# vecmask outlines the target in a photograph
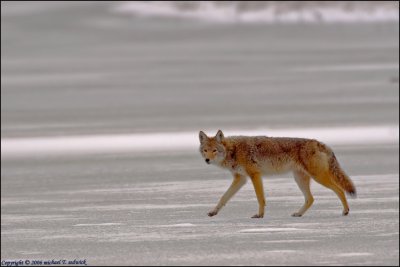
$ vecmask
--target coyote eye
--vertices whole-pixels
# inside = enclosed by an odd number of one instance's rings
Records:
[[[204,152],[207,152],[207,149],[204,149]]]
[[[213,153],[217,152],[216,148],[215,150],[214,148]]]

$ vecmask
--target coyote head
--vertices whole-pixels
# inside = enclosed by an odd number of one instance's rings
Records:
[[[204,159],[207,164],[213,163],[214,164],[218,164],[222,162],[225,158],[226,154],[226,150],[224,144],[223,145],[224,137],[224,136],[221,130],[218,130],[218,131],[215,137],[209,137],[202,131],[199,132],[200,148],[200,152]]]

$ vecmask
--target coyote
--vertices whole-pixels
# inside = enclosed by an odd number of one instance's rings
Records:
[[[310,208],[314,200],[310,190],[310,176],[319,183],[335,192],[343,205],[343,215],[349,214],[349,208],[344,191],[354,197],[356,196],[356,190],[351,180],[341,168],[332,150],[324,144],[316,140],[297,138],[280,138],[260,136],[249,137],[243,136],[224,137],[223,131],[219,130],[215,137],[208,137],[203,131],[199,131],[200,147],[200,152],[207,164],[213,164],[230,170],[234,177],[231,185],[222,197],[214,209],[207,213],[209,217],[216,215],[219,211],[228,201],[246,182],[246,176],[250,177],[254,187],[259,206],[258,213],[251,218],[260,218],[264,217],[265,199],[261,175],[280,173],[292,171],[296,182],[305,197],[305,204],[291,216],[300,217]]]

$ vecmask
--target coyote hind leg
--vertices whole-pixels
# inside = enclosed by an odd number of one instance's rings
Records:
[[[331,178],[330,174],[321,174],[323,175],[313,176],[313,177],[315,181],[328,188],[335,192],[336,196],[337,195],[341,202],[343,206],[343,210],[342,215],[346,216],[349,212],[349,208],[345,194],[343,189],[334,183],[332,178]]]
[[[327,187],[334,191],[341,201],[341,202],[343,206],[343,210],[342,215],[345,216],[349,214],[349,208],[345,194],[343,189],[336,185],[337,184],[332,183]]]
[[[311,193],[310,188],[310,176],[300,171],[295,171],[294,174],[295,180],[298,186],[304,195],[305,201],[304,205],[299,209],[299,211],[292,214],[293,217],[299,217],[301,216],[310,208],[314,201],[314,199]]]

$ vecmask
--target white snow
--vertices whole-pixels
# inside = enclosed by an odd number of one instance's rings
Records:
[[[373,255],[372,253],[356,252],[352,252],[348,253],[342,253],[338,254],[338,256],[345,257],[363,256],[368,256]]]
[[[167,226],[174,227],[193,227],[196,225],[189,223],[180,223],[182,224],[177,224],[169,225]]]
[[[251,229],[247,229],[241,230],[238,232],[243,233],[255,233],[270,232],[274,232],[291,231],[300,231],[305,229],[293,228],[253,228]]]
[[[216,23],[291,23],[303,22],[312,23],[324,22],[328,23],[341,22],[362,22],[399,21],[398,9],[395,4],[390,6],[378,5],[358,5],[353,3],[350,8],[345,5],[338,5],[337,3],[321,5],[315,4],[313,6],[301,7],[294,5],[286,4],[284,10],[272,1],[267,5],[261,3],[252,9],[242,9],[236,1],[227,2],[223,5],[214,4],[215,1],[200,1],[185,8],[175,3],[177,1],[129,1],[118,5],[113,10],[116,12],[124,14],[130,14],[142,17],[155,17],[191,19]]]
[[[96,223],[94,224],[76,224],[73,226],[110,226],[121,225],[125,225],[122,223]]]
[[[84,154],[112,152],[136,152],[196,150],[199,144],[198,137],[198,132],[165,132],[141,134],[88,135],[82,136],[33,137],[31,138],[1,138],[1,148],[1,157],[23,157],[47,155]],[[317,139],[329,145],[390,144],[399,144],[399,125],[387,125],[385,126],[366,126],[344,127],[274,129],[236,130],[228,130],[224,131],[225,136],[236,135],[265,135],[273,137],[289,137],[312,138]],[[208,135],[214,135],[216,130],[208,131]]]

